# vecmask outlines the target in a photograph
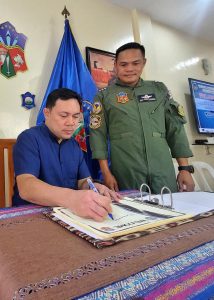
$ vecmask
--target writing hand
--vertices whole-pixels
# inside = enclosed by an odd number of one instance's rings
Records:
[[[122,199],[122,196],[118,193],[112,190],[111,190],[106,186],[98,183],[94,183],[94,185],[95,185],[97,189],[100,194],[105,196],[117,202],[121,199]]]
[[[66,208],[70,209],[72,212],[81,217],[94,219],[96,221],[102,221],[107,218],[108,214],[112,212],[111,203],[111,199],[108,197],[99,194],[91,190],[78,190],[80,191],[72,191],[72,193],[75,192],[75,197],[74,194],[72,196],[67,202]]]

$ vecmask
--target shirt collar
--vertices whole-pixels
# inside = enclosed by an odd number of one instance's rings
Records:
[[[58,143],[59,143],[58,140],[59,140],[52,132],[45,123],[41,123],[43,124],[41,126],[43,131],[54,141]],[[67,140],[62,140],[61,143],[64,141],[65,141]]]
[[[118,79],[117,78],[115,84],[120,86],[127,87],[131,87],[125,84],[121,81]],[[133,87],[131,88],[141,87],[143,83],[143,79],[141,78],[139,78],[139,80],[137,84]]]

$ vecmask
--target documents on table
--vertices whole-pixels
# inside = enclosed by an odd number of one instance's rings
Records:
[[[187,214],[174,210],[162,207],[144,203],[138,199],[133,199],[125,197],[124,199],[120,200],[120,202],[112,204],[112,213],[114,216],[114,220],[107,218],[102,222],[97,222],[90,219],[81,218],[74,214],[70,210],[60,207],[53,207],[53,215],[64,222],[85,233],[95,238],[100,239],[109,239],[113,237],[120,236],[128,234],[145,230],[149,228],[156,227],[165,224],[191,217],[192,215]]]
[[[173,203],[174,209],[177,211],[187,214],[195,215],[201,213],[214,209],[214,193],[206,192],[179,192],[177,193],[172,193]],[[164,207],[165,206],[170,205],[171,201],[170,198],[170,194],[163,194]],[[151,199],[155,198],[159,200],[159,203],[163,203],[161,201],[161,195],[151,195]],[[143,196],[143,200],[149,200],[149,196]],[[134,198],[137,199],[141,199],[141,197],[137,197],[139,198]]]

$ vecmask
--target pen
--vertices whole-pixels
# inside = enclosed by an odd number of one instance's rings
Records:
[[[91,179],[87,178],[87,182],[91,190],[92,190],[97,193],[99,193],[93,182],[92,183]],[[108,213],[108,216],[113,220],[114,220],[113,215],[110,213]]]

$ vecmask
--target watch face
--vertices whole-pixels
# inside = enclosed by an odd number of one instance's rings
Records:
[[[189,170],[187,170],[191,173],[194,173],[194,167],[191,165],[187,166],[189,167]]]

